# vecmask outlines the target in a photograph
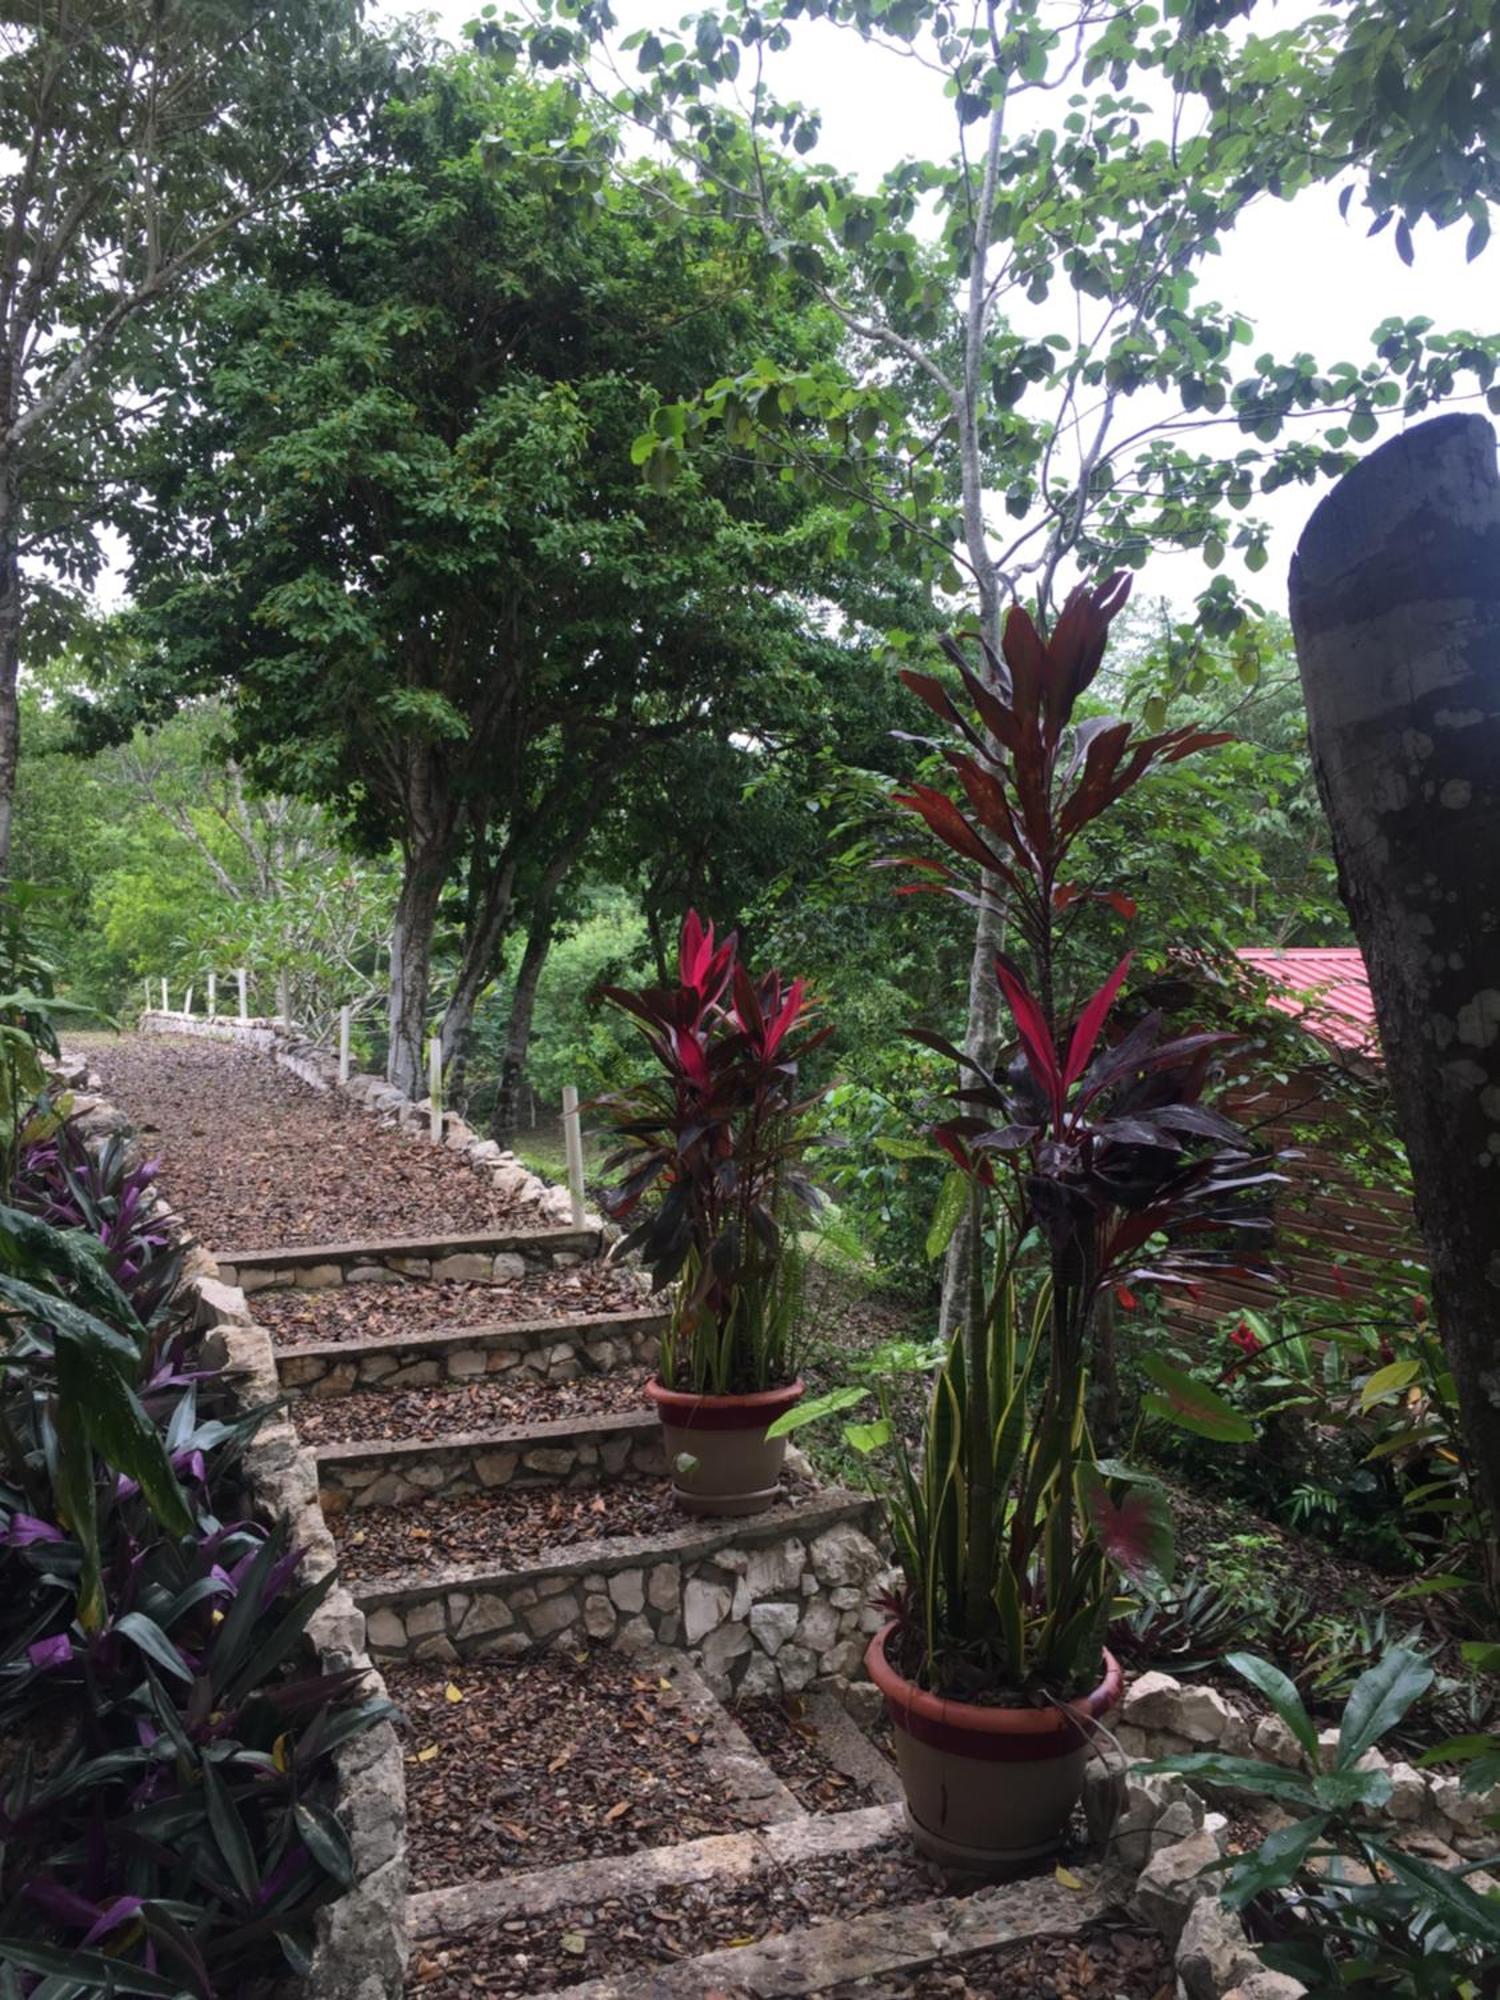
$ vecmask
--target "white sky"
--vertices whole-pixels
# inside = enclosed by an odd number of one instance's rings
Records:
[[[1267,349],[1282,359],[1310,351],[1324,368],[1343,359],[1360,366],[1372,357],[1371,332],[1387,316],[1428,316],[1440,330],[1493,331],[1500,323],[1500,243],[1471,267],[1464,262],[1465,225],[1439,233],[1424,225],[1417,233],[1416,262],[1409,269],[1396,256],[1390,228],[1373,240],[1366,235],[1369,214],[1355,197],[1347,224],[1337,213],[1338,187],[1323,185],[1288,203],[1264,198],[1224,241],[1224,255],[1202,270],[1198,298],[1216,300],[1255,324],[1256,342],[1237,351],[1246,365]],[[825,22],[793,22],[791,47],[766,72],[774,93],[818,107],[822,115],[822,140],[811,158],[827,162],[871,187],[899,157],[947,159],[954,149],[954,115],[937,78]],[[1299,531],[1327,483],[1314,488],[1295,486],[1256,501],[1251,511],[1272,524],[1269,564],[1247,586],[1268,610],[1285,611],[1287,570]],[[1138,594],[1165,594],[1185,610],[1208,575],[1196,554],[1173,554],[1155,559],[1137,583]],[[615,0],[623,29],[673,26],[681,14],[673,0]],[[441,31],[456,41],[478,10],[476,0],[440,0],[433,12]],[[1285,26],[1303,8],[1296,0],[1275,10],[1276,25]],[[1375,444],[1394,434],[1400,418],[1384,418]],[[1053,96],[1042,101],[1050,118],[1065,109]],[[1152,410],[1143,392],[1131,405],[1145,417]],[[625,56],[621,66],[633,75],[634,57]],[[1454,400],[1444,407],[1484,407]]]

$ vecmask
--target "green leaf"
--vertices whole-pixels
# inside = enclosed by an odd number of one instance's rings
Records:
[[[1262,1694],[1316,1766],[1319,1754],[1317,1730],[1306,1710],[1294,1684],[1284,1672],[1269,1661],[1248,1653],[1231,1653],[1224,1664]]]
[[[90,1441],[111,1469],[137,1481],[157,1520],[173,1535],[191,1534],[195,1521],[176,1479],[161,1433],[120,1371],[114,1355],[87,1334],[81,1336],[59,1327],[56,1334],[56,1360],[59,1400],[71,1402]]]
[[[926,1257],[933,1262],[945,1253],[958,1225],[966,1210],[969,1199],[969,1181],[967,1175],[955,1170],[945,1175],[925,1242]]]
[[[1249,1442],[1257,1435],[1253,1423],[1229,1404],[1221,1394],[1156,1354],[1144,1356],[1141,1364],[1143,1371],[1164,1393],[1146,1398],[1146,1409],[1179,1427],[1219,1442]]]
[[[1421,1374],[1421,1362],[1414,1359],[1394,1361],[1377,1370],[1366,1382],[1360,1396],[1359,1407],[1361,1411],[1367,1410],[1375,1403],[1406,1389]]]
[[[305,1845],[321,1868],[342,1887],[348,1887],[354,1880],[354,1862],[346,1832],[334,1814],[324,1806],[299,1801],[294,1814],[297,1829]]]
[[[852,1424],[845,1427],[844,1436],[851,1448],[863,1455],[869,1455],[890,1443],[895,1434],[893,1424],[887,1419],[881,1419],[877,1422],[865,1424]]]
[[[1327,1822],[1327,1814],[1315,1814],[1274,1831],[1253,1854],[1238,1856],[1229,1871],[1221,1894],[1225,1906],[1238,1912],[1267,1891],[1283,1888],[1292,1881],[1322,1835]]]
[[[1416,1700],[1431,1686],[1436,1672],[1429,1661],[1404,1648],[1394,1647],[1361,1676],[1350,1693],[1341,1723],[1336,1768],[1350,1767],[1403,1717]]]
[[[156,2000],[182,2000],[183,1989],[180,1981],[140,1969],[111,1956],[74,1947],[55,1947],[24,1939],[0,1939],[0,1962],[64,1982],[63,1991],[72,1994],[93,1985],[101,1994],[152,1996]]]
[[[210,1761],[201,1766],[207,1816],[217,1846],[236,1888],[246,1903],[253,1903],[260,1885],[252,1844],[229,1789],[217,1767]]]
[[[1318,1804],[1310,1776],[1252,1759],[1211,1752],[1203,1752],[1156,1759],[1137,1767],[1146,1774],[1175,1773],[1199,1778],[1210,1784],[1284,1800],[1312,1809]]]
[[[813,1423],[853,1407],[866,1400],[870,1392],[866,1389],[853,1386],[846,1386],[828,1392],[821,1396],[801,1401],[768,1426],[765,1434],[768,1439],[784,1437]]]
[[[1405,1851],[1373,1840],[1368,1842],[1368,1852],[1390,1870],[1396,1879],[1419,1895],[1441,1921],[1460,1939],[1482,1942],[1492,1950],[1500,1949],[1500,1903],[1479,1895],[1448,1871]]]
[[[128,1638],[142,1651],[174,1677],[191,1683],[193,1674],[176,1648],[161,1627],[143,1613],[132,1611],[117,1619],[112,1628],[114,1632]]]
[[[1320,1804],[1333,1811],[1344,1810],[1356,1805],[1378,1808],[1388,1802],[1393,1789],[1390,1775],[1385,1769],[1367,1770],[1352,1767],[1336,1769],[1319,1775],[1314,1781],[1313,1790]]]

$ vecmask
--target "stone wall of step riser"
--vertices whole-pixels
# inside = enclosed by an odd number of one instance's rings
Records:
[[[311,1344],[277,1350],[277,1366],[283,1390],[292,1401],[303,1395],[330,1398],[365,1389],[391,1391],[473,1381],[510,1372],[519,1381],[559,1384],[619,1370],[645,1371],[655,1367],[659,1354],[662,1317],[656,1314],[623,1315],[569,1324],[559,1320],[467,1327],[445,1334],[416,1334],[386,1341]]]
[[[872,1508],[850,1495],[807,1503],[803,1521],[760,1527],[742,1521],[733,1540],[686,1530],[651,1541],[599,1542],[569,1552],[566,1560],[510,1571],[458,1570],[404,1582],[393,1577],[357,1587],[374,1655],[381,1659],[450,1662],[474,1657],[517,1657],[538,1646],[577,1650],[592,1640],[635,1653],[658,1647],[682,1649],[719,1698],[756,1698],[825,1688],[840,1694],[863,1672],[863,1651],[883,1616],[872,1603],[886,1560],[865,1531]]]
[[[554,1226],[531,1231],[502,1230],[491,1235],[396,1243],[353,1243],[294,1250],[221,1253],[218,1262],[220,1276],[249,1295],[270,1290],[323,1291],[365,1282],[452,1281],[482,1286],[506,1286],[549,1271],[574,1268],[598,1254],[603,1241],[598,1229]]]
[[[341,1092],[373,1116],[430,1144],[431,1100],[412,1100],[382,1079],[360,1071],[340,1084],[337,1061],[319,1044],[265,1019],[242,1023],[228,1016],[192,1017],[148,1009],[138,1019],[141,1032],[188,1035],[227,1042],[261,1052],[316,1089]],[[475,1134],[458,1113],[449,1111],[442,1115],[443,1144],[460,1155],[502,1195],[521,1203],[534,1203],[544,1219],[560,1224],[572,1222],[571,1202],[567,1189],[551,1185],[528,1170],[513,1152]],[[583,1225],[612,1237],[617,1233],[594,1213],[587,1213]]]
[[[379,1724],[335,1752],[332,1806],[349,1840],[354,1869],[354,1887],[317,1914],[313,1964],[307,1976],[287,1983],[283,2000],[401,2000],[409,1947],[405,1784],[402,1748],[392,1723]],[[195,1245],[185,1252],[182,1288],[200,1330],[204,1365],[225,1370],[222,1385],[226,1418],[278,1401],[275,1359],[268,1333],[253,1325],[244,1294],[222,1282],[213,1256]],[[252,1509],[263,1519],[286,1518],[292,1544],[303,1551],[297,1581],[310,1585],[337,1567],[337,1552],[319,1504],[315,1454],[301,1446],[289,1421],[278,1416],[262,1423],[242,1456],[245,1486]],[[307,1630],[308,1666],[320,1672],[363,1672],[369,1696],[383,1696],[385,1686],[368,1652],[364,1615],[347,1586],[336,1584],[313,1614]],[[85,1129],[91,1136],[132,1131],[127,1115],[98,1096],[100,1079],[89,1075],[86,1088],[95,1098],[86,1115]],[[155,1213],[176,1223],[165,1203],[156,1202]]]
[[[441,1440],[322,1446],[317,1455],[324,1515],[333,1519],[349,1511],[495,1492],[502,1488],[591,1487],[617,1477],[664,1477],[668,1469],[655,1412],[645,1409],[617,1419],[604,1418],[594,1423],[542,1422],[506,1431],[447,1437]]]

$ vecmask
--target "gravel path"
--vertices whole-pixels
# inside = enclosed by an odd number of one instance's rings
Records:
[[[535,1210],[502,1201],[471,1168],[446,1150],[387,1127],[335,1094],[315,1091],[263,1055],[214,1042],[154,1034],[92,1040],[87,1051],[109,1098],[124,1111],[161,1165],[160,1186],[200,1241],[215,1250],[293,1247],[329,1242],[484,1230],[491,1227],[538,1226]]]

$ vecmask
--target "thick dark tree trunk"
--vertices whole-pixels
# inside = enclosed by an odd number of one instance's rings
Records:
[[[1431,1267],[1433,1305],[1452,1367],[1475,1475],[1493,1521],[1500,1521],[1500,493],[1493,432],[1481,417],[1450,414],[1419,426],[1365,458],[1318,507],[1301,539],[1291,573],[1291,615],[1308,708],[1314,761],[1333,836],[1342,892],[1367,963],[1399,1126],[1410,1157],[1418,1215]]]
[[[514,863],[508,863],[496,869],[477,890],[473,898],[458,975],[443,1017],[440,1029],[444,1061],[456,1100],[467,1063],[469,1043],[476,1008],[499,967],[513,912]]]
[[[446,879],[446,869],[428,852],[407,855],[390,937],[387,1080],[414,1100],[426,1093],[425,1033],[432,944],[439,903]]]
[[[0,885],[10,877],[14,803],[19,760],[19,724],[17,694],[21,639],[22,587],[19,558],[20,516],[17,468],[12,460],[0,456]]]
[[[533,919],[515,986],[490,1133],[496,1139],[508,1138],[516,1129],[520,1091],[524,1078],[538,985],[552,941],[553,918],[550,906]]]

